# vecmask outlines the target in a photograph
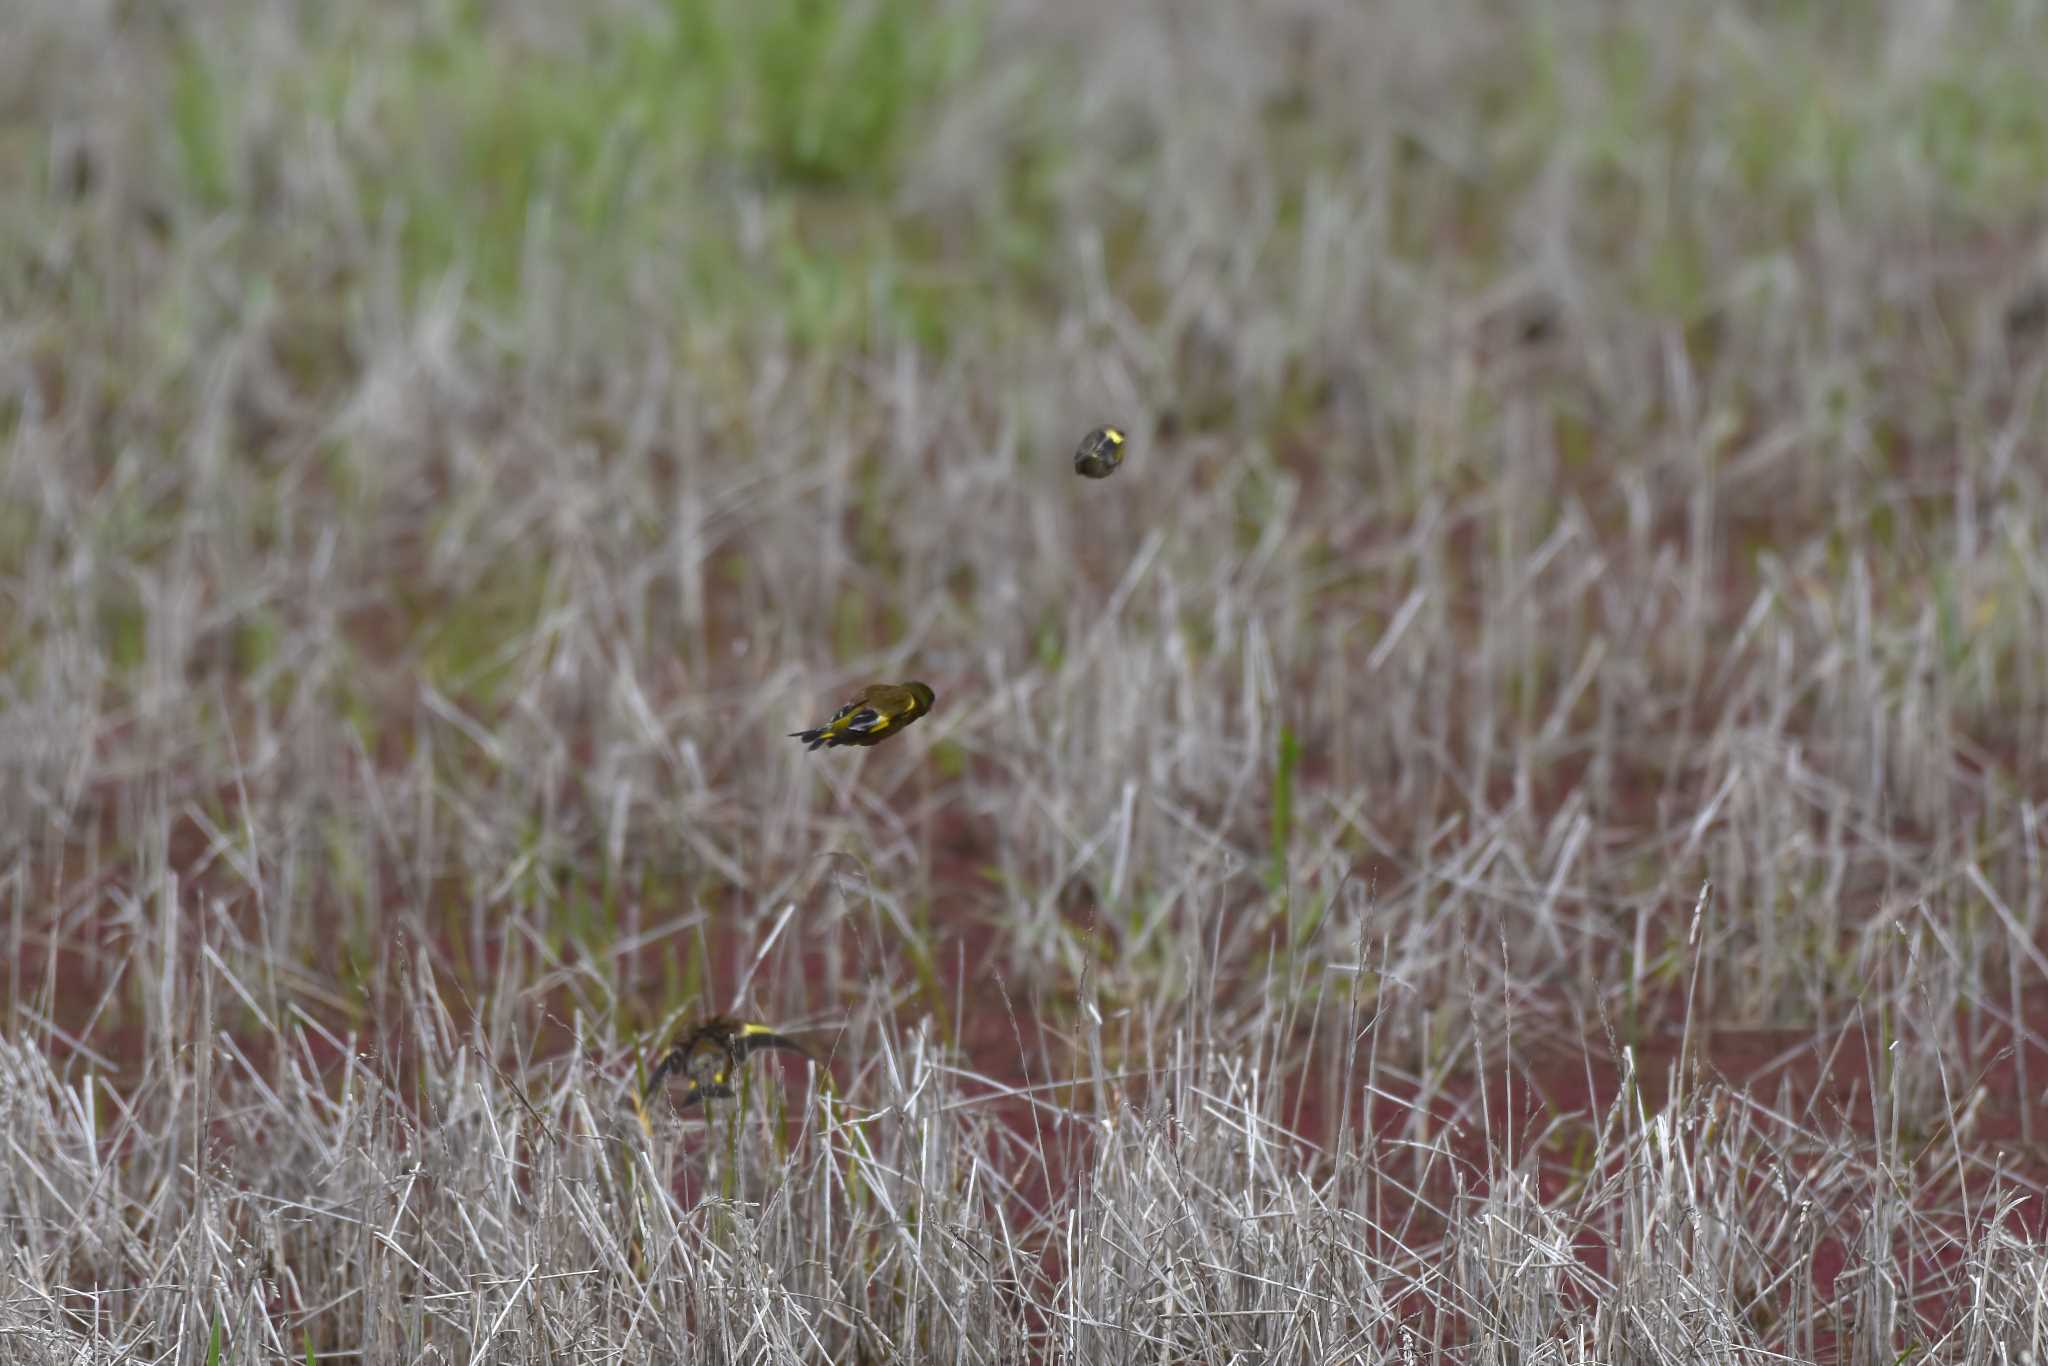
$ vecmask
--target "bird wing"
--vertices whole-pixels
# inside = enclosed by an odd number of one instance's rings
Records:
[[[873,733],[887,728],[892,722],[892,717],[887,713],[871,706],[862,708],[846,718],[840,729],[862,733]]]
[[[906,687],[895,685],[878,685],[865,694],[868,705],[891,721],[913,717],[921,713],[922,708],[918,695]]]
[[[806,1057],[811,1056],[809,1050],[795,1040],[776,1032],[767,1026],[753,1023],[740,1025],[736,1039],[732,1040],[736,1051],[743,1058],[753,1052],[768,1049],[776,1049],[798,1053]]]

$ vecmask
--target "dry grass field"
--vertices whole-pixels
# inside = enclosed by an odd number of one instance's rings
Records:
[[[1656,0],[379,0],[11,0],[0,70],[0,1362],[56,1363],[2024,1363],[2048,1358],[2048,2],[2024,0],[1678,4]],[[727,1100],[636,1099],[673,1030],[714,1011],[772,1024],[817,1055],[759,1054]],[[865,682],[918,678],[937,691],[933,712],[884,746],[807,753],[791,738]],[[1113,478],[1075,478],[1074,443],[1105,421],[1131,438]]]

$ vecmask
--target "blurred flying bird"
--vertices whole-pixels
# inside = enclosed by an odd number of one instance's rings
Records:
[[[1074,467],[1077,474],[1092,479],[1106,478],[1118,468],[1123,460],[1126,438],[1122,430],[1115,426],[1104,426],[1091,431],[1081,442],[1074,455]]]
[[[890,737],[928,712],[934,703],[934,691],[923,682],[911,681],[899,684],[872,684],[838,709],[824,725],[789,734],[805,742],[808,750],[847,745],[872,746]]]
[[[676,1073],[685,1076],[691,1084],[677,1105],[688,1106],[707,1099],[733,1098],[732,1076],[752,1052],[776,1048],[811,1058],[811,1053],[798,1042],[766,1026],[715,1015],[689,1028],[656,1065],[643,1094],[650,1097]]]

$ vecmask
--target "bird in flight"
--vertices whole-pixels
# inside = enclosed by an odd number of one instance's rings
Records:
[[[689,1088],[677,1103],[681,1108],[709,1099],[733,1098],[732,1076],[753,1052],[769,1049],[791,1051],[810,1059],[812,1055],[802,1044],[763,1025],[715,1015],[689,1028],[655,1066],[643,1094],[651,1097],[671,1076],[681,1074],[691,1082]]]
[[[823,725],[789,734],[805,743],[808,750],[848,745],[869,746],[882,742],[927,713],[935,702],[933,690],[922,682],[910,681],[899,684],[872,684],[838,709]]]
[[[1084,437],[1074,454],[1074,468],[1077,474],[1092,479],[1106,478],[1119,467],[1124,457],[1125,433],[1118,427],[1111,425],[1096,428]]]

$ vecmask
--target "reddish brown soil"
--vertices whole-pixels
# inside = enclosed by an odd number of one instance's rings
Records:
[[[1018,1185],[1020,1216],[1045,1207],[1088,1168],[1100,1127],[1061,1119],[995,1088],[1041,1084],[1074,1072],[1061,1032],[1072,1020],[1072,1001],[1049,1001],[997,975],[1003,936],[983,909],[999,831],[960,804],[933,803],[935,778],[916,774],[899,794],[903,809],[936,809],[925,838],[935,981],[912,1008],[934,1012],[968,1068],[994,1082],[981,1112],[1024,1143],[991,1155]],[[1563,1199],[1582,1178],[1573,1145],[1590,1137],[1624,1092],[1622,1059],[1607,1038],[1565,1038],[1537,1029],[1507,1066],[1452,1078],[1425,1100],[1380,1078],[1385,1094],[1369,1097],[1326,1046],[1301,1059],[1280,1113],[1308,1146],[1439,1134],[1457,1166],[1440,1162],[1417,1195],[1446,1208],[1455,1196],[1482,1197],[1501,1156],[1534,1153],[1537,1188],[1546,1199]],[[1669,1101],[1674,1077],[1702,1104],[1718,1082],[1815,1131],[1855,1147],[1877,1139],[1882,1055],[1866,1026],[1842,1025],[1820,1033],[1717,1029],[1705,1018],[1687,1040],[1683,994],[1673,991],[1629,1023],[1637,1105],[1652,1115]],[[2034,982],[2021,999],[2021,1029],[1986,1019],[1957,1019],[1952,1036],[1968,1044],[1943,1061],[1955,1102],[1970,1118],[1961,1132],[1898,1133],[1922,1186],[1952,1210],[1997,1172],[2048,1189],[2048,984]],[[0,991],[18,981],[20,995],[113,1064],[112,1084],[143,1063],[144,1015],[130,983],[98,1009],[135,928],[66,913],[122,888],[119,860],[104,857],[96,873],[72,856],[39,872],[51,924],[33,927]],[[398,987],[417,947],[397,932],[377,946],[377,963],[353,963],[340,943],[317,969],[333,974],[348,1011],[308,1005],[340,1038],[355,1033],[405,1096],[416,1059]],[[258,907],[196,822],[181,816],[168,832],[168,865],[180,873],[183,961],[197,962],[204,904],[217,941],[220,916],[254,939]],[[700,954],[703,981],[734,983],[755,951],[711,905],[680,891],[672,903],[639,905],[643,925],[702,910],[703,929],[650,947],[612,967],[622,984],[644,983],[652,995],[675,977],[678,953]],[[466,912],[438,922],[427,945],[443,997],[457,1009],[496,974],[505,946],[500,939],[468,940]],[[1812,1249],[1806,1287],[1825,1300],[1856,1256],[1853,1211]],[[527,1056],[545,1058],[572,1046],[567,993],[547,1002]],[[792,935],[768,967],[772,975],[822,976],[823,949]],[[388,871],[373,895],[461,907],[460,887],[402,888]],[[268,1069],[276,1042],[243,1020],[227,1023],[254,1067]],[[778,1075],[794,1106],[804,1075],[800,1061],[760,1058],[753,1065],[764,1079]],[[2048,1211],[2039,1196],[2019,1202],[2016,1232],[2048,1237]],[[222,829],[233,829],[241,794],[230,788],[208,794],[205,805]],[[1532,998],[1525,1005],[1536,1020],[1572,1019],[1571,1000]],[[901,954],[874,943],[867,968],[905,980]],[[1606,1274],[1609,1250],[1591,1236],[1575,1249],[1589,1273]],[[1942,1284],[1958,1253],[1910,1269],[1917,1284]],[[1547,776],[1538,802],[1561,801],[1578,777],[1562,770]],[[314,1062],[338,1073],[340,1052],[317,1035],[305,1035]],[[1084,926],[1097,911],[1083,887],[1062,910]],[[1952,1301],[1938,1297],[1917,1306],[1932,1329],[1951,1311]],[[1121,1094],[1139,1108],[1152,1099],[1142,1084],[1124,1083]],[[1665,936],[1682,935],[1688,908],[1672,907]],[[111,850],[123,835],[108,815],[99,838]],[[824,1043],[828,1065],[844,1078],[848,1062]],[[1312,751],[1302,781],[1318,781]],[[1948,1179],[1961,1164],[1962,1192]],[[378,761],[405,763],[396,749]],[[1052,1097],[1082,1107],[1088,1097]]]

